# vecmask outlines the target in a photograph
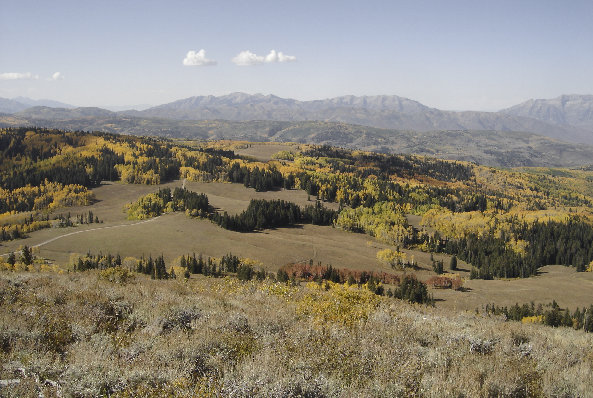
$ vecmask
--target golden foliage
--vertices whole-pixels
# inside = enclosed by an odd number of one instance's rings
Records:
[[[337,323],[348,326],[353,326],[368,319],[371,312],[376,308],[380,301],[379,297],[366,288],[360,288],[355,285],[350,286],[345,284],[339,284],[327,281],[323,285],[313,282],[306,284],[306,293],[297,304],[297,312],[301,315],[311,317],[314,323],[319,326],[325,325],[329,322]]]

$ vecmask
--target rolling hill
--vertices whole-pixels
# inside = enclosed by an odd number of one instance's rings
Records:
[[[593,144],[593,96],[564,96],[551,100],[534,100],[497,112],[451,112],[428,107],[416,101],[396,96],[345,96],[323,100],[303,101],[282,98],[271,95],[235,93],[223,96],[204,96],[192,97],[140,111],[133,110],[117,112],[95,107],[53,107],[24,105],[44,102],[18,97],[22,102],[0,98],[0,126],[5,127],[36,125],[74,130],[102,131],[135,135],[149,135],[189,139],[230,139],[252,141],[295,142],[337,145],[343,147],[395,153],[412,153],[472,161],[486,165],[512,167],[519,166],[580,166],[590,164],[593,157],[593,147],[573,143]]]
[[[297,122],[275,121],[231,121],[219,120],[201,121],[135,117],[98,108],[76,108],[72,109],[35,107],[15,114],[0,116],[0,126],[5,127],[37,125],[70,130],[101,131],[139,136],[151,135],[172,138],[195,139],[229,139],[249,141],[292,142],[335,145],[355,149],[371,150],[387,153],[410,153],[442,157],[447,159],[466,160],[486,165],[507,167],[530,166],[554,166],[572,167],[589,165],[593,156],[593,147],[564,142],[536,134],[490,130],[448,130],[420,132],[406,130],[384,129],[337,122],[321,122],[309,121]]]
[[[30,98],[24,97],[18,97],[10,99],[0,97],[0,113],[5,113],[9,114],[22,111],[28,108],[37,106],[41,106],[57,108],[73,108],[72,105],[67,104],[57,101],[45,99],[35,100]]]

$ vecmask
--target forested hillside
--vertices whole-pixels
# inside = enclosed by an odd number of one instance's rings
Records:
[[[465,282],[496,283],[505,281],[470,281],[466,278],[531,280],[545,264],[561,264],[582,271],[593,271],[593,172],[585,169],[495,169],[470,163],[407,155],[391,155],[304,144],[286,145],[268,161],[238,155],[250,149],[251,143],[230,141],[191,142],[45,129],[12,129],[0,131],[0,217],[2,245],[13,248],[0,257],[0,325],[1,388],[20,397],[33,390],[87,396],[165,396],[169,395],[310,396],[374,394],[412,396],[467,393],[472,396],[586,396],[591,370],[589,333],[593,330],[592,306],[586,297],[572,307],[521,300],[512,306],[490,303],[473,314],[431,309],[438,290],[466,296]],[[340,264],[315,264],[313,259],[288,262],[275,270],[232,249],[244,238],[260,234],[264,239],[250,242],[258,252],[271,249],[258,246],[268,237],[277,251],[283,251],[288,240],[302,235],[309,245],[321,248],[329,232],[364,238],[382,267],[349,269]],[[70,262],[58,264],[40,256],[33,246],[14,246],[38,229],[81,226],[85,248],[94,233],[118,234],[123,251],[147,238],[154,243],[146,255],[109,251],[100,239],[98,250],[74,253],[65,240]],[[225,232],[224,256],[203,255],[175,242],[177,236],[157,222],[167,220],[175,231],[183,221],[191,225],[185,231],[193,241],[196,229]],[[118,204],[119,216],[141,221],[112,222],[105,228],[85,225],[103,222],[94,212],[95,193],[107,186],[133,200]],[[240,193],[277,194],[248,201],[234,214],[211,204],[222,198],[192,189],[211,185],[240,188]],[[146,236],[122,228],[150,222],[157,227]],[[412,253],[432,259],[432,270],[420,269]],[[299,204],[276,197],[302,190]],[[272,229],[302,230],[297,234],[272,237]],[[570,283],[587,282],[586,274],[573,272]],[[161,251],[170,244],[177,258],[168,258]],[[128,184],[147,185],[140,195]],[[309,227],[319,229],[315,246]],[[78,233],[69,231],[43,243]],[[547,325],[522,325],[505,319]],[[202,234],[208,245],[218,239]]]
[[[83,115],[69,110],[54,111],[46,107],[41,113],[0,116],[0,127],[36,125],[69,130],[100,131],[121,134],[142,136],[146,135],[197,140],[246,140],[256,142],[296,142],[320,145],[330,145],[346,147],[353,149],[390,153],[401,153],[416,154],[456,160],[471,161],[485,165],[506,167],[537,166],[571,167],[591,164],[593,149],[590,145],[574,144],[560,138],[554,139],[541,135],[519,131],[503,131],[491,129],[468,130],[458,126],[452,130],[422,131],[405,130],[403,126],[385,129],[347,123],[311,121],[295,122],[263,120],[245,121],[211,120],[182,120],[143,118],[118,114],[102,114],[93,108]]]
[[[237,156],[233,150],[248,143],[221,142],[180,144],[172,141],[97,133],[70,132],[40,129],[9,129],[1,132],[0,207],[5,216],[29,212],[20,222],[3,224],[3,239],[17,238],[23,234],[8,232],[32,222],[45,220],[47,212],[56,208],[90,203],[93,199],[89,189],[106,180],[137,184],[156,184],[179,178],[194,181],[221,181],[241,183],[258,191],[289,189],[304,189],[311,199],[341,204],[339,214],[325,213],[321,206],[300,209],[289,204],[254,202],[244,215],[228,216],[209,210],[207,199],[179,191],[162,193],[136,206],[137,217],[151,217],[162,213],[165,207],[211,218],[218,224],[227,228],[244,231],[285,225],[297,222],[334,223],[336,227],[350,231],[367,233],[388,244],[430,252],[455,255],[473,266],[472,277],[489,279],[495,277],[526,277],[535,274],[540,266],[559,263],[585,271],[593,259],[593,228],[591,224],[591,207],[593,203],[592,172],[584,170],[528,169],[514,171],[489,168],[469,163],[406,155],[388,155],[322,146],[301,145],[297,151],[276,154],[276,160],[261,162]],[[408,214],[422,216],[422,224],[411,226],[408,221]]]

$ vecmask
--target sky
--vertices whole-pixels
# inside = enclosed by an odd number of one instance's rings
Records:
[[[157,105],[192,96],[221,95],[237,92],[270,94],[302,100],[322,99],[344,95],[398,95],[444,110],[498,110],[534,98],[553,98],[563,94],[593,94],[593,1],[520,1],[453,1],[396,1],[251,0],[245,1],[151,1],[95,0],[57,1],[0,0],[0,97],[11,98],[21,96],[56,100],[79,106],[121,106],[143,104]]]

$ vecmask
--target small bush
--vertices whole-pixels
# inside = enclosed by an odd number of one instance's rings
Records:
[[[462,290],[463,282],[459,276],[452,277],[444,276],[436,276],[429,278],[426,282],[426,284],[435,288],[440,289],[445,289]]]
[[[484,355],[491,354],[493,350],[496,343],[494,340],[480,339],[472,339],[470,342],[470,352]]]
[[[125,284],[131,281],[135,278],[134,274],[130,271],[120,266],[116,266],[100,271],[99,277],[113,283]]]
[[[196,319],[200,318],[201,314],[199,310],[195,309],[182,309],[172,311],[160,322],[162,333],[166,333],[170,332],[174,330],[183,330],[187,331],[192,329],[192,322]]]

